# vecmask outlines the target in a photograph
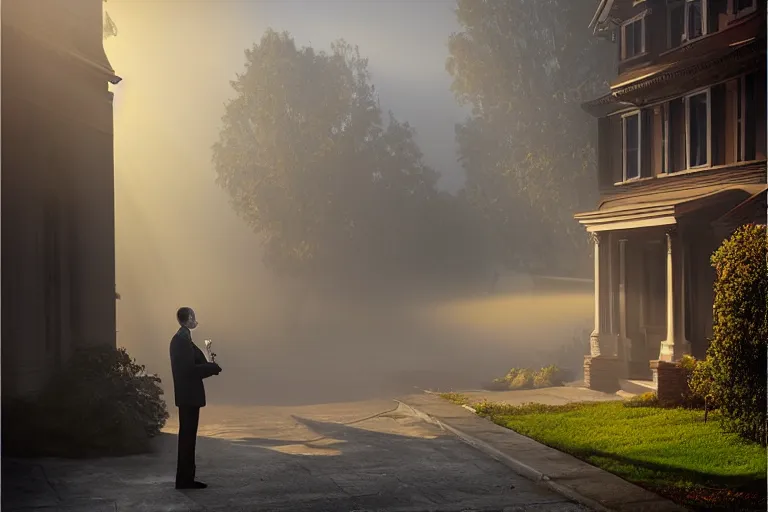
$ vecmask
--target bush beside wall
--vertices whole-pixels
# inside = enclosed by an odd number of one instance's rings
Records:
[[[74,354],[67,366],[53,378],[41,395],[32,400],[3,400],[2,422],[3,456],[48,457],[82,457],[115,456],[149,452],[151,438],[159,434],[168,417],[159,378],[146,373],[145,368],[130,357],[125,349],[104,346],[80,350]]]
[[[768,262],[766,258],[766,226],[744,225],[732,234],[712,256],[711,262],[716,270],[713,338],[708,350],[706,364],[699,372],[699,377],[693,381],[699,393],[710,394],[721,410],[725,428],[746,438],[766,445],[766,374],[768,367],[766,363],[768,338]]]

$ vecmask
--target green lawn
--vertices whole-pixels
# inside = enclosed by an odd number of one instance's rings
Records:
[[[708,422],[704,424],[702,411],[648,407],[627,407],[623,401],[555,406],[530,405],[519,407],[485,403],[477,407],[478,413],[501,425],[615,474],[629,481],[666,496],[681,504],[702,510],[723,509],[766,509],[766,451],[758,445],[744,442],[734,435],[721,433],[717,413],[710,414]]]

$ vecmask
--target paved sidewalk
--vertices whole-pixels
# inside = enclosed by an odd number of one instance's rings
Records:
[[[682,511],[686,509],[611,474],[489,421],[464,408],[451,403],[434,394],[424,393],[403,398],[399,401],[414,415],[450,431],[469,444],[510,467],[518,473],[594,510],[624,512],[663,512]]]
[[[176,451],[176,421],[172,418],[165,433],[157,439],[156,453],[132,457],[78,460],[3,461],[2,512],[40,511],[51,512],[268,512],[428,512],[586,512],[584,507],[549,489],[541,487],[433,425],[402,412],[395,401],[385,400],[300,407],[207,407],[202,410],[197,464],[199,478],[212,486],[207,490],[179,492],[173,489]]]

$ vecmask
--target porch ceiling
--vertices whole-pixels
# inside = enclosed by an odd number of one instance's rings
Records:
[[[714,185],[674,191],[639,194],[603,201],[595,211],[576,214],[574,218],[587,228],[588,232],[608,231],[672,225],[677,224],[681,218],[708,207],[730,203],[734,206],[739,204],[750,197],[765,191],[768,186],[740,184],[741,185]]]

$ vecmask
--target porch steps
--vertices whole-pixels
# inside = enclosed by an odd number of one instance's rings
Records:
[[[651,380],[631,380],[619,379],[619,383],[621,387],[620,396],[629,397],[639,395],[645,393],[657,391],[657,385]]]

